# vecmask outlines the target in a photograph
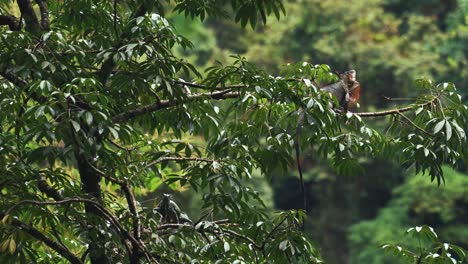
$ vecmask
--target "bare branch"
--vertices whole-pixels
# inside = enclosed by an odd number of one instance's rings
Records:
[[[416,106],[410,106],[401,108],[397,108],[389,110],[373,112],[364,112],[352,113],[356,115],[357,115],[361,117],[380,117],[385,116],[392,115],[409,111],[414,109],[417,107],[419,107],[419,105],[414,105]]]
[[[383,95],[382,96],[383,98],[388,101],[413,101],[417,99],[415,98],[394,98]]]
[[[0,25],[8,25],[10,30],[13,31],[17,31],[21,29],[21,27],[20,23],[17,19],[17,18],[11,15],[0,15]]]
[[[417,108],[424,107],[432,104],[439,99],[443,92],[444,91],[440,91],[435,97],[430,100],[426,102],[405,107],[392,109],[390,110],[374,112],[369,112],[353,113],[361,117],[377,117],[391,115],[398,114],[416,109]]]
[[[36,0],[36,2],[39,6],[41,15],[41,24],[42,30],[49,31],[50,29],[50,25],[48,7],[47,2],[44,0]]]

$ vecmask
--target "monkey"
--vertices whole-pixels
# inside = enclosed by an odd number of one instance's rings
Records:
[[[343,108],[344,112],[347,112],[350,105],[356,103],[360,96],[360,89],[361,91],[360,83],[356,79],[356,70],[350,70],[339,75],[340,80],[338,82],[322,87],[321,90],[331,93],[338,100],[339,106]]]
[[[161,220],[162,224],[177,224],[181,223],[182,224],[186,223],[191,224],[192,222],[188,217],[186,213],[182,212],[177,204],[172,200],[172,196],[169,194],[163,194],[162,200],[160,202],[154,210],[156,212],[160,214],[162,218]]]
[[[356,79],[356,70],[350,70],[338,75],[340,79],[338,82],[322,87],[321,90],[328,92],[335,96],[338,102],[340,107],[342,107],[345,113],[348,111],[348,107],[352,104],[356,103],[360,96],[360,83]],[[305,187],[300,159],[300,149],[299,142],[301,129],[304,124],[304,120],[305,116],[304,108],[301,108],[299,112],[298,123],[297,123],[295,139],[294,140],[294,145],[296,157],[297,167],[299,174],[302,195],[303,197],[303,209],[307,211],[308,208],[306,196]]]

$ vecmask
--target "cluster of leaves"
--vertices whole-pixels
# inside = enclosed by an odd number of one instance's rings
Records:
[[[402,248],[412,249],[419,245],[418,239],[409,238],[402,241],[400,233],[408,227],[424,223],[435,228],[441,241],[448,241],[466,248],[468,235],[465,224],[466,213],[464,209],[468,201],[468,195],[464,191],[468,185],[467,176],[447,167],[443,167],[446,183],[439,187],[432,184],[419,175],[407,179],[404,184],[395,189],[392,198],[386,207],[380,210],[375,218],[359,222],[351,226],[349,233],[349,237],[353,262],[372,263],[395,263],[396,259],[376,252],[376,248],[384,243],[397,244]],[[456,258],[460,261],[464,258]],[[405,263],[403,259],[399,263]]]
[[[267,15],[274,14],[279,21],[281,15],[286,13],[283,3],[279,0],[268,1],[256,0],[233,0],[229,2],[235,14],[235,22],[239,22],[244,28],[249,22],[252,28],[256,27],[258,20],[261,20],[265,25],[267,22]],[[226,3],[222,1],[212,0],[207,1],[205,0],[177,0],[174,10],[185,14],[185,16],[193,18],[198,17],[202,20],[207,16],[217,17],[218,16],[228,16],[230,10],[225,10]]]
[[[407,234],[417,238],[419,242],[420,248],[418,249],[419,253],[416,253],[408,249],[398,245],[384,244],[382,248],[395,256],[401,257],[407,261],[407,263],[420,263],[435,264],[452,263],[454,264],[459,263],[463,263],[466,257],[466,253],[464,249],[456,245],[440,242],[437,235],[434,230],[434,229],[425,225],[423,226],[418,226],[410,228],[406,231]],[[423,248],[421,240],[429,241],[432,245],[431,247]]]
[[[407,4],[403,1],[382,0],[341,2],[315,0],[285,3],[285,8],[293,15],[284,17],[280,22],[273,21],[262,28],[264,35],[260,36],[255,32],[250,31],[238,33],[237,38],[241,40],[248,39],[250,44],[242,54],[252,61],[266,67],[273,72],[279,71],[281,65],[287,62],[302,60],[325,63],[340,71],[357,68],[359,81],[367,88],[362,100],[366,106],[373,105],[383,106],[389,103],[381,96],[408,97],[414,95],[412,81],[423,76],[442,80],[450,80],[462,89],[466,86],[466,74],[462,70],[467,64],[466,48],[461,43],[466,43],[466,31],[467,21],[462,14],[466,14],[467,1],[463,0],[450,3],[433,1]],[[389,12],[389,2],[399,7],[403,14],[396,14]],[[217,32],[222,32],[226,26],[214,23],[209,25]],[[425,14],[414,12],[415,8],[423,10]],[[441,28],[437,24],[448,25]],[[411,9],[406,6],[416,7]],[[439,12],[445,14],[439,16]],[[467,93],[463,89],[462,94]],[[222,39],[217,40],[222,43]]]
[[[189,63],[175,56],[172,50],[177,47],[188,48],[192,46],[188,40],[176,34],[162,12],[164,7],[157,1],[119,1],[71,1],[50,3],[50,30],[25,29],[16,31],[2,30],[0,36],[0,125],[4,128],[0,135],[0,190],[5,199],[1,206],[0,249],[5,252],[1,260],[60,262],[60,257],[77,264],[89,258],[92,263],[115,262],[124,259],[136,264],[145,257],[147,262],[213,262],[217,259],[225,259],[235,263],[273,262],[318,263],[321,257],[307,235],[300,231],[306,214],[302,211],[284,212],[273,218],[267,214],[257,191],[246,185],[255,169],[267,177],[277,170],[288,171],[292,166],[294,149],[310,146],[324,159],[332,158],[338,172],[355,172],[359,170],[358,155],[365,153],[372,156],[401,154],[398,158],[425,171],[440,182],[443,178],[440,166],[446,162],[455,163],[463,151],[459,144],[465,141],[464,131],[458,124],[465,123],[467,112],[451,84],[435,85],[427,80],[418,83],[428,94],[409,107],[380,113],[341,113],[332,107],[338,103],[331,95],[320,90],[317,83],[336,81],[329,66],[301,63],[288,65],[280,76],[272,76],[237,55],[229,65],[218,64],[207,69],[205,78]],[[190,188],[204,194],[201,206],[209,212],[193,225],[162,223],[155,218],[151,208],[142,207],[140,192],[157,191],[162,182],[175,187]],[[239,15],[240,24],[256,24],[258,12],[264,21],[268,14],[277,14],[282,8],[281,1],[233,1],[231,5]],[[222,14],[221,1],[175,1],[175,9],[191,16]],[[396,129],[385,134],[366,126],[362,118],[385,115],[398,116],[389,122],[392,128],[407,124],[407,129]],[[203,138],[208,142],[201,146],[183,139],[185,134]],[[31,1],[18,1],[23,16],[32,21],[36,18],[20,5]],[[402,112],[416,110],[414,121],[402,120]],[[242,14],[247,6],[255,11]],[[197,81],[184,81],[182,75]],[[228,219],[208,221],[210,217]],[[44,250],[44,244],[54,251]],[[47,13],[41,12],[43,22]],[[37,3],[44,10],[43,1]]]

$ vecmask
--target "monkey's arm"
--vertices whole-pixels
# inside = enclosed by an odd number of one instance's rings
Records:
[[[345,88],[345,84],[344,82],[340,80],[341,81],[325,86],[320,89],[323,91],[325,91],[330,93],[334,96],[335,96],[338,102],[341,102],[344,98],[347,92]]]

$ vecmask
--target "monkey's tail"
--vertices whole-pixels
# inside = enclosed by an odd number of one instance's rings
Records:
[[[298,124],[296,129],[295,142],[294,147],[295,145],[296,163],[299,174],[300,179],[301,191],[303,198],[303,208],[306,212],[307,210],[307,199],[305,191],[305,186],[304,182],[303,175],[300,158],[300,145],[299,145],[301,129],[304,123],[305,114],[303,108],[301,108],[300,113],[298,120]]]

